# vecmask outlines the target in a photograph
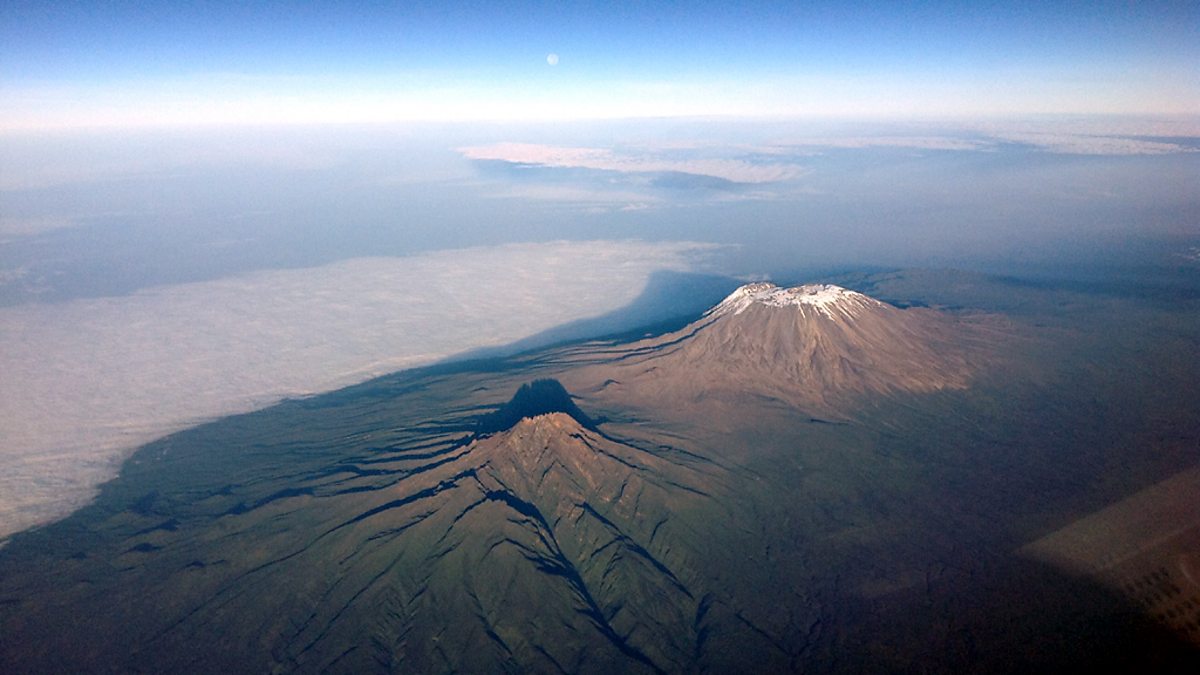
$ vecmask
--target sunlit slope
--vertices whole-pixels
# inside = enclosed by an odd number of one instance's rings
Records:
[[[1188,410],[1187,367],[1169,351],[1188,331],[1181,322],[1160,350],[1131,349],[1121,341],[1120,313],[1060,314],[1051,329],[977,313],[881,307],[833,326],[821,311],[757,302],[740,311],[715,310],[678,333],[570,345],[514,358],[407,373],[185,431],[144,447],[94,505],[62,523],[17,537],[0,554],[0,668],[7,672],[113,671],[494,672],[890,671],[989,672],[1111,664],[1134,667],[1181,658],[1178,644],[1102,588],[1012,554],[1023,545],[1191,461],[1199,431]],[[813,369],[787,361],[809,353],[851,363],[845,370]],[[905,377],[877,359],[884,351],[925,375]],[[1094,366],[1098,352],[1127,365],[1123,374]],[[782,367],[754,370],[759,354],[772,354]],[[1135,439],[1154,451],[1133,453]],[[814,386],[838,394],[811,397]],[[806,351],[814,339],[830,349]]]

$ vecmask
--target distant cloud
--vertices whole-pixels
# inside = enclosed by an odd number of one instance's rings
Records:
[[[1045,133],[1021,133],[1003,133],[997,137],[1008,142],[1031,145],[1044,151],[1060,154],[1101,155],[1158,155],[1188,152],[1195,152],[1196,148],[1191,148],[1175,143],[1135,138],[1073,134]]]
[[[598,242],[528,244],[445,251],[410,257],[353,259],[317,268],[261,272],[235,278],[157,288],[127,296],[0,308],[0,453],[0,537],[64,515],[90,500],[98,484],[112,477],[130,449],[169,432],[209,418],[254,409],[285,397],[329,390],[402,368],[425,364],[475,348],[504,345],[543,330],[617,309],[636,297],[654,270],[687,270],[712,247],[697,243]]]
[[[28,276],[30,272],[29,266],[25,265],[21,267],[5,269],[0,267],[0,286],[20,280]],[[0,239],[0,244],[4,241]]]
[[[598,207],[621,207],[631,203],[639,203],[646,209],[662,201],[634,190],[609,189],[605,190],[573,185],[531,183],[533,184],[516,184],[498,192],[494,192],[493,196],[508,198],[580,204]]]
[[[72,219],[61,217],[36,217],[28,218],[0,216],[0,243],[7,237],[16,237],[32,235],[70,227],[76,224]]]
[[[998,120],[973,124],[972,128],[1000,142],[1024,144],[1049,152],[1060,154],[1103,155],[1157,155],[1198,151],[1200,147],[1200,118],[1118,117],[1089,116],[1085,117],[1052,117],[1037,119]]]
[[[791,140],[784,144],[775,145],[774,150],[778,152],[791,152],[795,147],[810,148],[864,149],[882,147],[961,151],[986,150],[994,148],[996,142],[985,139],[964,138],[949,136],[830,136]],[[772,149],[763,149],[768,153]]]
[[[806,168],[793,164],[752,162],[736,159],[712,158],[672,158],[653,152],[619,152],[609,149],[585,147],[564,147],[535,144],[505,142],[482,146],[463,147],[458,150],[466,157],[473,160],[506,162],[519,165],[559,168],[573,168],[633,174],[682,174],[723,180],[739,184],[758,184],[791,180],[809,173]]]
[[[925,136],[912,136],[817,137],[797,140],[758,149],[762,153],[790,154],[797,149],[812,149],[831,148],[842,149],[903,148],[944,151],[994,151],[1005,145],[1017,144],[1030,146],[1040,151],[1058,154],[1109,155],[1156,155],[1189,152],[1195,152],[1197,148],[1163,140],[1096,134],[1081,134],[1050,131],[1033,131],[1000,128],[992,130],[987,137]]]

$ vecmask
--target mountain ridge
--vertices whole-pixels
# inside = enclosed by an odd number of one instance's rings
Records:
[[[337,394],[296,401],[191,429],[143,447],[92,505],[65,521],[17,537],[0,554],[0,669],[6,672],[135,671],[449,672],[896,672],[1066,668],[1124,651],[1128,611],[1101,593],[1027,566],[996,563],[1059,518],[1086,510],[1094,496],[1074,493],[1109,466],[1125,466],[1137,435],[1120,435],[1069,387],[1047,393],[1038,382],[1005,381],[1006,334],[954,313],[855,300],[853,312],[793,306],[784,288],[781,306],[752,301],[741,311],[707,312],[683,329],[645,338],[574,343],[473,367],[394,374]],[[1079,643],[1082,624],[1114,626],[1102,639]],[[1088,353],[1072,356],[1078,373],[1101,378]],[[1195,447],[1153,454],[1158,472]],[[1046,351],[1030,368],[1058,368],[1061,351]],[[806,300],[839,290],[822,288],[789,294]],[[837,394],[816,400],[811,390],[830,388]]]

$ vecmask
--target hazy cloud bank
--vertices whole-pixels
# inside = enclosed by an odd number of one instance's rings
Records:
[[[757,149],[764,154],[792,154],[803,148],[812,150],[825,148],[844,149],[899,148],[927,150],[969,151],[994,149],[995,143],[985,139],[951,137],[953,136],[881,136],[837,136],[802,138]]]
[[[1028,145],[1043,151],[1061,154],[1101,155],[1154,155],[1193,152],[1197,149],[1196,142],[1200,137],[1200,117],[1151,117],[1062,116],[1037,119],[998,120],[973,124],[973,129],[998,141]]]
[[[895,148],[941,151],[994,151],[1011,145],[1026,146],[1038,151],[1062,154],[1122,156],[1129,155],[1155,155],[1194,152],[1200,135],[1200,121],[1192,119],[1141,119],[1092,117],[1078,118],[1056,117],[1030,120],[1013,119],[963,124],[938,130],[928,124],[916,125],[908,132],[894,129],[887,133],[871,133],[859,135],[832,134],[804,136],[768,144],[756,149],[760,154],[790,155],[801,150]]]
[[[755,163],[737,159],[707,158],[672,158],[649,152],[619,152],[609,149],[586,147],[560,147],[536,144],[504,142],[491,145],[460,148],[460,152],[469,159],[499,161],[516,164],[558,168],[577,168],[624,173],[686,174],[714,178],[741,184],[756,184],[790,180],[804,175],[808,170],[793,164],[771,163]]]
[[[927,157],[955,153],[1035,157],[1046,154],[1114,156],[1187,154],[1200,150],[1200,118],[1051,117],[1032,118],[866,123],[779,120],[768,125],[730,121],[664,131],[662,138],[625,133],[623,142],[607,147],[595,143],[558,145],[517,142],[504,142],[458,147],[458,153],[476,164],[492,196],[571,203],[584,210],[604,211],[655,208],[681,204],[796,199],[818,190],[825,178],[857,163],[862,171],[873,171],[901,156]]]
[[[699,243],[557,242],[444,251],[412,257],[352,259],[317,268],[259,272],[241,277],[151,289],[127,296],[0,308],[0,442],[0,537],[62,516],[90,500],[98,484],[112,477],[129,450],[159,436],[209,418],[250,410],[286,397],[333,389],[406,367],[429,363],[474,348],[506,344],[558,325],[617,309],[635,299],[654,270],[688,270],[709,248]]]
[[[1156,155],[1192,152],[1196,150],[1176,143],[1128,137],[1046,132],[1006,132],[997,137],[1007,142],[1029,145],[1044,151],[1059,154],[1118,156],[1131,155]]]

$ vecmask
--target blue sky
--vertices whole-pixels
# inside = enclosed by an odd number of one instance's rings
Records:
[[[222,2],[64,3],[10,0],[0,7],[0,126],[17,127],[217,122],[519,119],[694,115],[947,116],[1036,113],[1196,113],[1200,108],[1200,10],[1195,2],[977,3],[570,3],[560,2],[414,3],[241,3]],[[561,57],[554,67],[545,60],[551,52]]]

